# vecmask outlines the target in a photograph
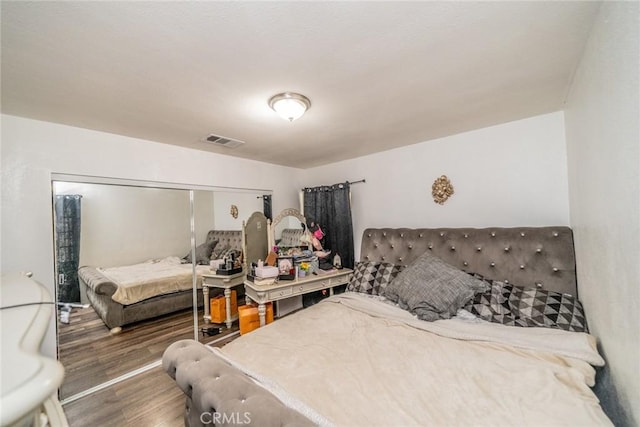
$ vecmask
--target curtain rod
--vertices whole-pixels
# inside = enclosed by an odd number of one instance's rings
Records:
[[[345,182],[351,185],[352,184],[362,183],[366,183],[366,179],[362,179],[357,181],[351,182],[347,181]],[[301,191],[304,191],[308,188],[302,188]]]

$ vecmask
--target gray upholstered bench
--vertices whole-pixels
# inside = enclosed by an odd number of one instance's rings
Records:
[[[300,413],[286,406],[267,390],[258,385],[248,376],[219,357],[203,345],[193,340],[181,340],[168,347],[163,356],[163,368],[171,376],[186,395],[186,404],[184,418],[185,426],[211,426],[246,425],[283,427],[288,426],[313,426],[312,422]]]

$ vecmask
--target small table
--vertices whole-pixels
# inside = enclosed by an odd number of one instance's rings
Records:
[[[246,296],[258,304],[258,312],[261,326],[266,325],[266,303],[329,288],[330,290],[330,295],[333,295],[333,287],[348,284],[353,270],[344,268],[333,272],[321,273],[317,275],[313,274],[308,276],[290,281],[280,281],[273,284],[265,285],[259,285],[247,280],[244,281],[245,290]]]
[[[231,313],[231,304],[230,300],[231,292],[231,288],[235,287],[242,284],[245,278],[245,273],[243,270],[242,272],[230,275],[202,274],[203,279],[202,288],[204,300],[204,319],[205,323],[211,323],[209,289],[210,287],[224,289],[224,293],[226,306],[226,324],[227,328],[231,328],[233,321],[238,319],[238,315],[232,316]]]

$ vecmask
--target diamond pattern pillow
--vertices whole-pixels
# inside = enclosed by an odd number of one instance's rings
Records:
[[[510,305],[515,316],[519,318],[526,319],[537,326],[556,328],[577,332],[588,332],[586,320],[581,303],[573,297],[566,294],[533,288],[524,288],[514,287],[510,300]]]
[[[364,293],[372,295],[384,295],[384,291],[387,287],[405,266],[382,262],[358,262],[355,267],[353,275],[346,289],[348,291]]]
[[[492,280],[491,289],[484,293],[477,294],[474,299],[464,308],[484,320],[510,326],[533,327],[545,327],[554,328],[577,332],[589,332],[581,303],[576,299],[566,294],[533,288],[526,288],[510,285]]]

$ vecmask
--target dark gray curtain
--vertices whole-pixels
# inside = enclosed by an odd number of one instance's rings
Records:
[[[352,218],[350,200],[350,184],[346,182],[327,186],[322,186],[304,189],[304,213],[308,224],[314,222],[320,225],[325,234],[323,241],[324,249],[333,251],[330,256],[331,260],[335,254],[339,254],[343,267],[354,268],[354,250]]]
[[[262,196],[263,200],[263,212],[266,218],[270,219],[274,219],[272,217],[272,196],[270,195],[264,195]]]
[[[56,277],[58,294],[57,299],[58,302],[77,303],[81,302],[78,274],[80,243],[81,211],[81,195],[56,195],[55,200],[56,260]]]

